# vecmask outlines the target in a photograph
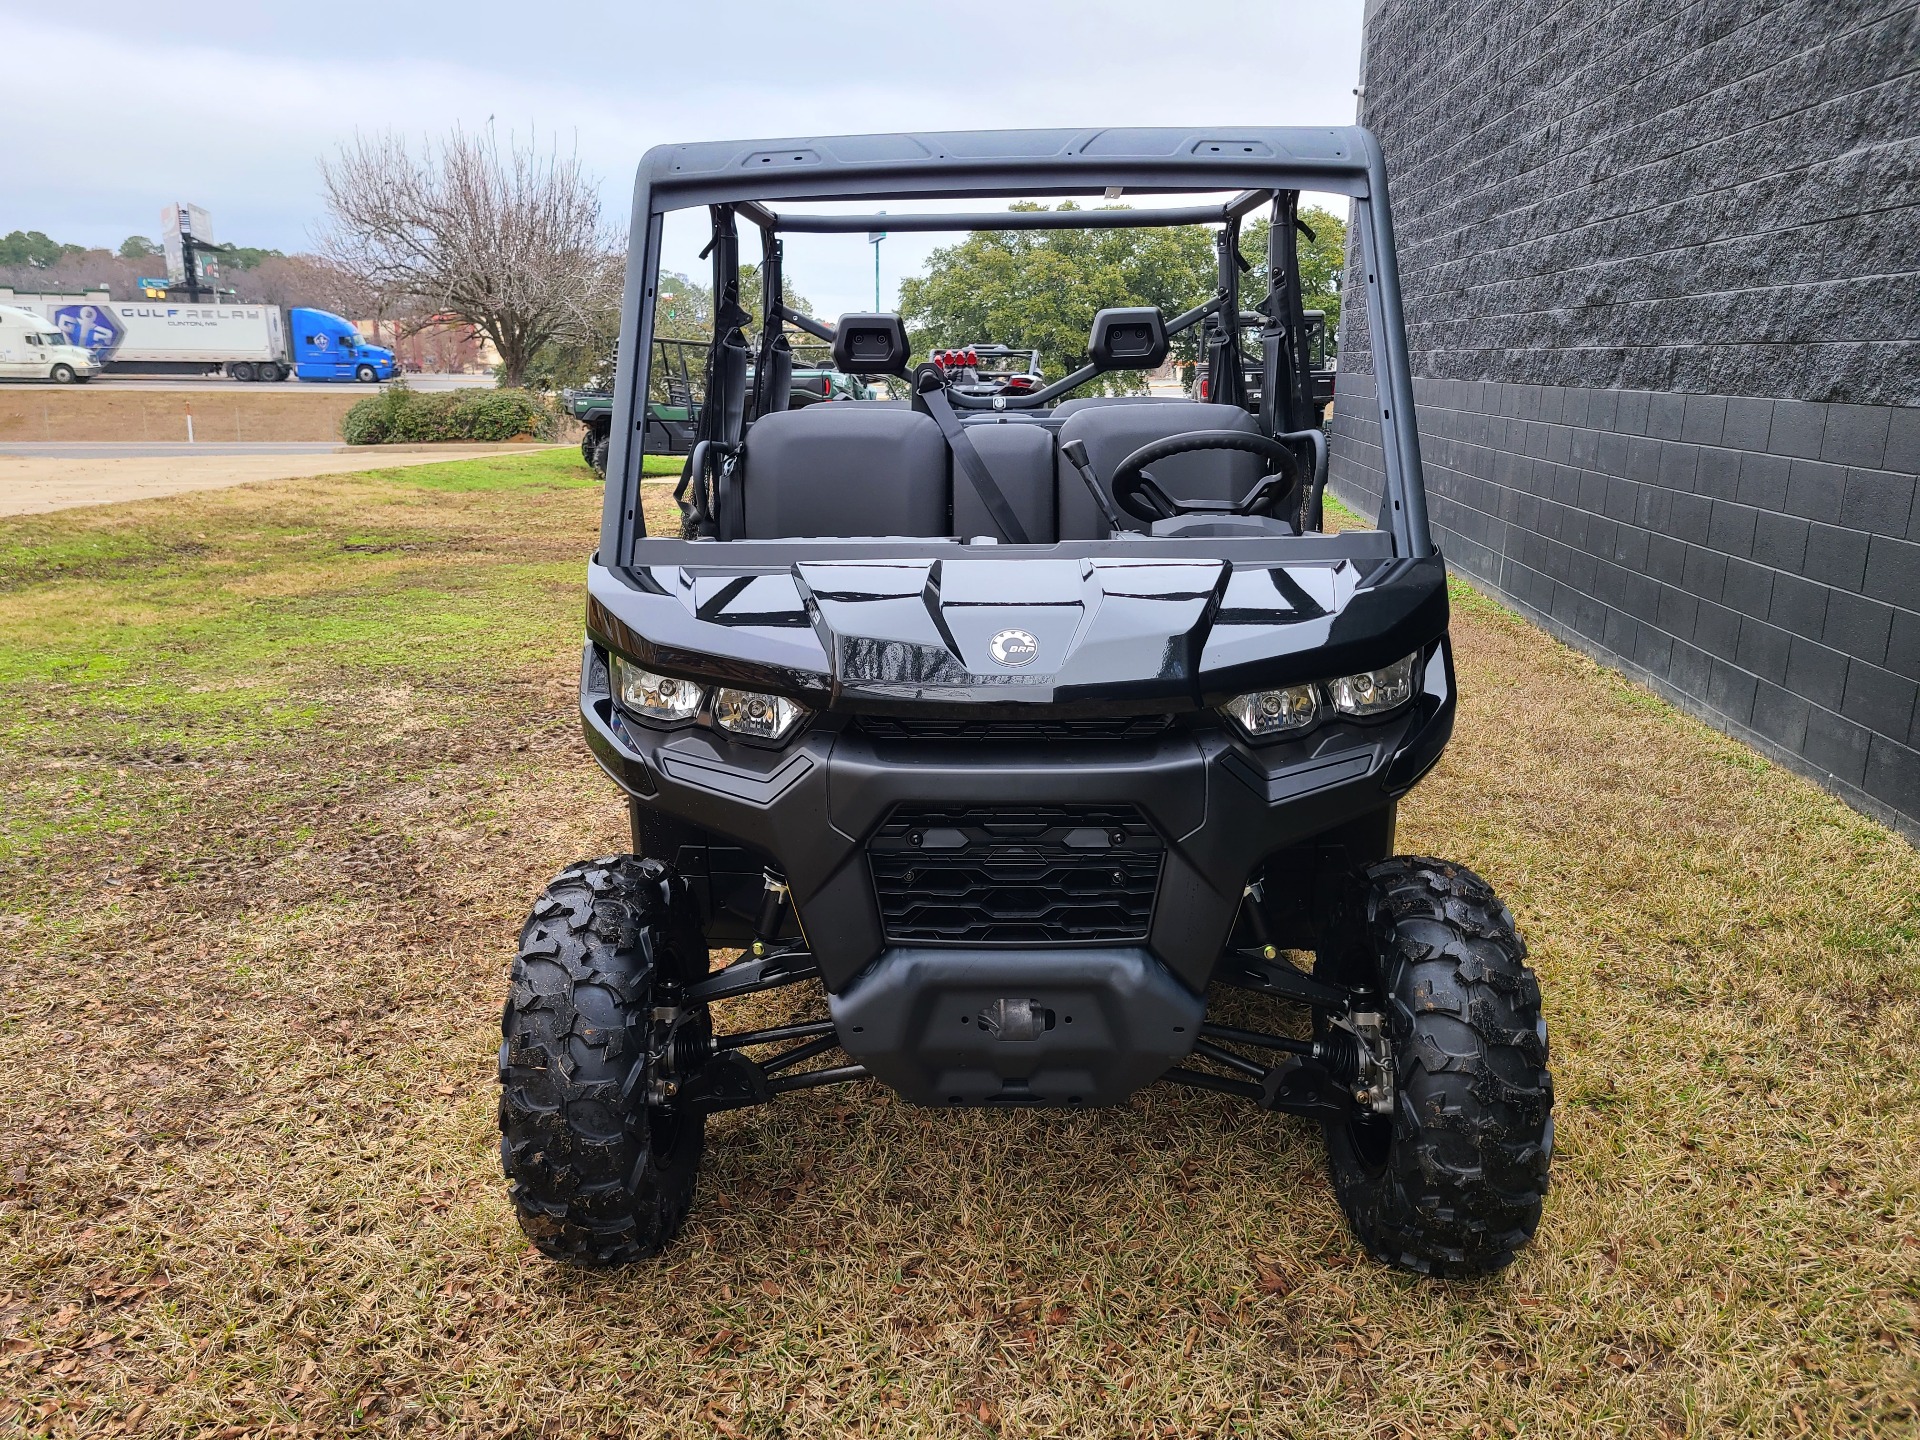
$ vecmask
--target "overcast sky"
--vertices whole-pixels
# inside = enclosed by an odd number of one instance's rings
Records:
[[[357,130],[438,136],[456,123],[540,136],[578,154],[602,184],[609,216],[624,219],[636,159],[659,141],[903,130],[1068,125],[1349,123],[1353,116],[1362,0],[1087,0],[880,6],[727,0],[663,7],[646,0],[626,6],[366,3],[155,10],[149,1],[94,0],[69,21],[42,0],[0,0],[0,52],[27,64],[14,71],[13,100],[0,106],[0,232],[38,229],[63,242],[113,247],[133,232],[157,237],[163,204],[190,200],[211,211],[218,240],[294,251],[309,247],[322,214],[316,162]],[[861,238],[835,239],[788,255],[792,280],[827,315],[872,304],[872,253]],[[882,245],[883,293],[915,268],[940,237],[894,236]],[[28,75],[47,81],[36,103],[20,103]]]

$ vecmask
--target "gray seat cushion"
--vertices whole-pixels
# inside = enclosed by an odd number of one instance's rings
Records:
[[[1053,438],[1047,427],[1037,424],[1006,421],[966,423],[964,429],[1032,543],[1051,543],[1055,538]],[[981,535],[1000,537],[1000,531],[963,467],[956,464],[952,472],[954,534],[964,537]]]
[[[1076,397],[1062,402],[1055,407],[1053,413],[1063,418],[1089,408],[1117,405],[1129,405],[1175,403],[1183,403],[1183,397],[1156,395],[1103,395]]]
[[[947,447],[937,425],[927,416],[883,405],[838,402],[767,414],[750,426],[740,469],[745,539],[862,536],[940,537],[950,533]]]
[[[1068,416],[1060,426],[1058,440],[1062,446],[1077,438],[1085,444],[1092,470],[1110,497],[1114,469],[1132,452],[1145,444],[1176,435],[1216,429],[1258,433],[1257,425],[1244,409],[1229,405],[1171,400],[1151,404],[1090,406]],[[1177,456],[1155,463],[1152,475],[1172,497],[1194,499],[1240,499],[1265,473],[1261,458],[1247,452],[1215,450]],[[1058,460],[1058,538],[1063,541],[1105,538],[1108,526],[1078,473],[1064,458]],[[1145,532],[1149,526],[1121,512],[1127,528]]]

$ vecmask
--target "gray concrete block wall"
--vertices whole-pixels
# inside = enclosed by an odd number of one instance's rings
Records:
[[[1450,563],[1557,633],[1912,834],[1920,835],[1920,51],[1920,6],[1913,3],[1486,3],[1456,7],[1390,0],[1369,10],[1363,118],[1380,134],[1389,165],[1432,522]],[[1377,507],[1381,480],[1378,415],[1364,309],[1349,292],[1334,427],[1333,492],[1357,508]]]

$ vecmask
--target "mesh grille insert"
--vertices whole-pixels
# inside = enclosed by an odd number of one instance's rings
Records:
[[[1163,852],[1161,841],[1133,806],[982,808],[959,806],[898,806],[868,844],[868,854],[885,934],[896,943],[975,945],[1061,944],[1144,940],[1150,927]]]

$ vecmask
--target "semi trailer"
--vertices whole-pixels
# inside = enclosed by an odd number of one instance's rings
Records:
[[[112,301],[106,292],[19,294],[0,286],[0,303],[41,316],[68,341],[92,355],[96,375],[226,375],[238,381],[279,381],[296,374],[302,381],[384,381],[396,372],[393,350],[367,343],[350,321],[324,310],[226,302],[190,303],[170,300]]]

